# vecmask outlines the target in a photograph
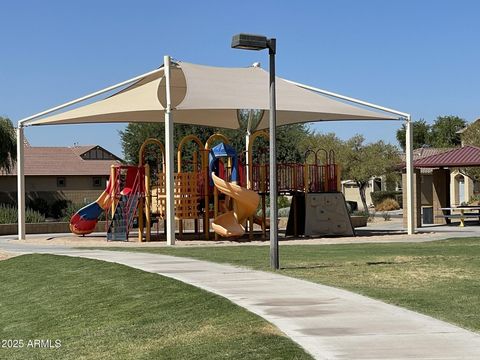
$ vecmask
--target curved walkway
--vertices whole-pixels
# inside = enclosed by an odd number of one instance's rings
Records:
[[[0,241],[0,247],[7,251],[47,253],[88,258],[118,263],[173,278],[209,291],[229,299],[233,302],[267,319],[318,359],[480,359],[480,335],[423,315],[346,291],[276,274],[184,258],[144,253],[122,252],[99,250],[81,250],[55,246],[34,246],[13,242]]]

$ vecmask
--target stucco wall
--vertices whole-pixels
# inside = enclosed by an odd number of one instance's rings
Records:
[[[358,187],[343,186],[343,192],[346,200],[349,201],[356,201],[358,205],[358,209],[361,210],[366,210],[363,207]],[[372,187],[371,189],[370,183],[365,192],[366,197],[367,205],[371,205],[373,203],[371,197]]]
[[[102,175],[101,186],[97,187],[93,186],[93,176],[65,176],[65,187],[57,187],[57,176],[27,176],[25,186],[27,199],[31,199],[39,197],[49,201],[54,201],[60,199],[66,199],[78,204],[91,202],[97,199],[106,186],[106,177]],[[0,176],[0,203],[11,203],[16,202],[17,195],[16,190],[16,177],[12,176]]]

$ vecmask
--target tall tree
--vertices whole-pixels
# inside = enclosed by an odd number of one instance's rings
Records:
[[[430,142],[433,147],[452,147],[459,146],[461,142],[460,134],[456,133],[461,129],[465,128],[466,124],[465,120],[457,116],[449,115],[451,116],[438,116],[431,128],[430,135]]]
[[[413,130],[413,145],[414,149],[422,147],[426,145],[430,145],[430,127],[423,118],[412,122]],[[406,128],[405,124],[402,124],[402,127],[397,131],[396,136],[399,145],[405,152],[406,142]]]
[[[164,134],[164,124],[160,123],[129,123],[125,130],[120,132],[124,157],[126,162],[134,164],[138,163],[138,152],[143,142],[149,137],[158,138],[163,144]],[[277,130],[277,157],[279,162],[293,162],[300,161],[303,157],[303,153],[298,144],[302,142],[309,132],[307,126],[303,124],[295,124],[279,127]],[[245,136],[246,132],[244,126],[237,130],[221,129],[210,127],[204,127],[193,125],[175,124],[174,143],[178,144],[183,137],[190,134],[197,135],[204,144],[209,136],[217,132],[223,133],[229,140],[231,145],[238,151],[239,155],[245,150]],[[255,161],[260,157],[265,155],[268,162],[268,141],[260,139],[255,144],[255,150],[253,155]],[[190,159],[194,148],[186,146],[183,158],[186,160]]]
[[[350,180],[355,182],[358,187],[363,206],[367,210],[366,193],[368,183],[373,177],[386,175],[388,179],[392,178],[396,179],[394,167],[401,162],[398,149],[393,145],[387,144],[382,141],[366,144],[365,139],[362,135],[357,135],[345,141],[340,139],[333,133],[324,134],[320,133],[313,133],[306,137],[301,145],[304,151],[308,149],[316,150],[321,148],[328,151],[333,150],[335,154],[335,162],[341,165],[342,173],[342,180]]]
[[[2,117],[0,117],[0,170],[8,172],[12,169],[16,161],[16,141],[15,130],[12,123],[10,119]]]
[[[345,154],[342,160],[342,177],[353,181],[357,184],[364,209],[368,209],[366,198],[366,190],[368,186],[368,182],[374,177],[388,174],[394,171],[394,166],[400,162],[398,151],[396,147],[390,144],[387,144],[382,141],[368,144],[364,144],[365,138],[360,135],[356,135],[345,142]]]
[[[476,121],[468,125],[468,126],[465,130],[461,135],[461,140],[464,145],[471,145],[475,146],[480,147],[480,119]],[[480,181],[480,167],[470,167],[468,168],[464,168],[462,171],[464,174],[477,181]]]

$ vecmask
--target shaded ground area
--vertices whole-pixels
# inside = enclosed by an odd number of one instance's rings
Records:
[[[310,359],[310,356],[268,322],[220,297],[181,282],[121,265],[93,260],[49,255],[24,255],[0,263],[0,339],[43,339],[60,340],[61,346],[53,349],[23,348],[12,349],[0,348],[0,358],[5,359],[184,359]]]
[[[370,244],[291,246],[281,246],[280,251],[282,274],[346,289],[442,319],[480,332],[480,244],[480,237],[419,243]],[[129,247],[127,251],[138,251],[188,257],[222,263],[226,263],[269,271],[269,248],[261,246],[238,246],[236,247],[222,247],[134,248]],[[127,250],[122,247],[117,250]]]

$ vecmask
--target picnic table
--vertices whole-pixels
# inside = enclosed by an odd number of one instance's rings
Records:
[[[477,218],[480,222],[480,206],[469,206],[465,205],[465,206],[450,207],[440,208],[441,210],[450,212],[448,214],[444,214],[443,217],[447,219],[460,219],[460,227],[465,227],[465,219],[470,218]],[[457,211],[460,213],[453,213]]]

